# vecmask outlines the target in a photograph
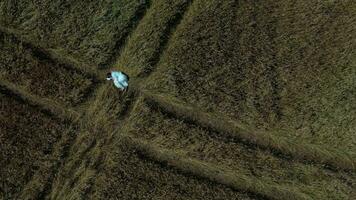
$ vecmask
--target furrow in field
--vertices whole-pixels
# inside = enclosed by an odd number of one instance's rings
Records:
[[[105,169],[96,176],[93,187],[91,196],[96,198],[131,199],[204,199],[208,200],[223,199],[266,199],[257,195],[234,190],[234,188],[228,187],[220,182],[208,179],[204,177],[192,174],[189,175],[187,171],[183,171],[177,167],[172,167],[171,164],[166,162],[165,158],[169,157],[174,160],[175,156],[171,157],[167,154],[155,148],[152,151],[151,147],[138,142],[127,137],[122,137],[118,131],[115,136],[112,142],[107,148],[108,155],[104,162]],[[162,157],[156,158],[153,156],[160,156]],[[195,167],[193,165],[188,171]],[[176,161],[178,164],[180,161]]]
[[[343,197],[343,195],[353,195],[353,190],[352,185],[355,184],[353,180],[354,174],[342,171],[338,172],[326,169],[323,165],[301,162],[291,159],[275,153],[269,149],[261,148],[256,144],[244,142],[239,139],[210,128],[185,119],[179,118],[163,109],[158,105],[146,100],[147,101],[139,101],[127,122],[125,131],[129,135],[137,139],[161,148],[168,149],[173,152],[212,166],[218,166],[222,169],[230,172],[237,177],[246,177],[253,182],[257,182],[261,185],[256,186],[258,189],[264,185],[278,185],[283,188],[293,188],[307,194],[316,199],[331,199]],[[327,193],[324,192],[325,188],[333,192]],[[267,188],[266,191],[261,190],[267,193],[271,190]]]
[[[52,199],[66,197],[71,198],[66,195],[71,195],[73,190],[80,191],[80,198],[90,197],[92,192],[92,186],[96,179],[97,174],[104,170],[102,164],[104,160],[108,158],[107,155],[108,154],[107,145],[112,143],[113,131],[117,124],[121,125],[126,116],[132,109],[136,96],[135,92],[130,91],[124,95],[120,95],[120,94],[115,87],[110,85],[98,89],[97,94],[98,98],[93,101],[88,109],[81,119],[79,126],[78,136],[71,148],[69,153],[70,155],[68,159],[61,168],[59,174],[54,181],[52,189],[48,196]]]
[[[180,23],[191,4],[193,0],[184,0],[170,1],[158,0],[156,1],[152,1],[150,8],[128,40],[117,62],[117,68],[126,72],[132,77],[137,78],[139,77],[144,78],[148,76],[155,68],[162,54],[169,42],[177,27]]]
[[[284,199],[288,197],[290,199],[312,199],[301,192],[271,183],[265,182],[255,178],[236,173],[213,164],[204,162],[198,160],[183,156],[173,151],[167,149],[155,147],[152,143],[146,142],[138,139],[134,139],[128,136],[121,135],[126,143],[132,145],[142,157],[144,159],[148,159],[158,163],[161,165],[175,168],[180,172],[188,176],[196,176],[231,188],[237,191],[245,192],[264,199]]]
[[[192,4],[193,0],[186,0],[179,2],[178,7],[178,8],[176,12],[172,12],[173,15],[167,18],[168,19],[165,29],[162,30],[162,34],[158,48],[152,55],[147,62],[151,65],[146,67],[145,67],[142,72],[137,76],[141,77],[148,77],[154,70],[156,66],[160,60],[160,58],[163,52],[166,48],[169,43],[170,40],[176,29],[180,23],[183,19],[185,14],[189,8],[190,5]]]
[[[0,26],[0,32],[8,37],[13,39],[15,44],[20,43],[25,47],[32,49],[34,55],[38,57],[43,58],[47,60],[52,60],[52,61],[61,65],[65,68],[74,72],[83,74],[87,78],[91,78],[95,82],[101,81],[100,75],[102,74],[96,67],[84,64],[72,58],[62,55],[54,49],[47,49],[32,41],[27,39],[23,36],[17,31],[6,27]]]
[[[88,96],[92,93],[96,80],[68,66],[64,63],[60,63],[51,58],[50,54],[38,47],[36,47],[19,39],[13,35],[4,32],[0,32],[0,78],[17,85],[20,88],[27,92],[40,97],[48,98],[60,104],[67,106],[75,106],[85,101]]]
[[[56,149],[58,142],[67,137],[69,123],[46,111],[38,103],[34,103],[31,97],[25,97],[17,92],[3,87],[3,83],[0,86],[0,125],[1,129],[0,134],[0,163],[1,167],[0,171],[1,183],[0,199],[27,199],[32,196],[39,194],[54,174],[54,169],[52,168],[60,158]]]
[[[234,139],[251,146],[256,146],[262,149],[267,149],[277,155],[281,155],[285,157],[290,157],[300,161],[312,163],[318,163],[337,170],[349,170],[354,171],[356,166],[356,161],[345,153],[340,153],[335,150],[327,150],[314,145],[303,145],[290,143],[281,139],[278,140],[267,133],[256,132],[256,131],[247,129],[231,120],[223,116],[212,113],[201,112],[198,108],[187,105],[176,99],[162,96],[143,91],[143,94],[147,100],[151,105],[159,108],[166,113],[180,120],[206,128],[230,138],[234,138]]]
[[[123,36],[118,39],[120,40],[114,41],[115,44],[113,52],[106,62],[100,65],[101,69],[104,69],[112,67],[115,63],[121,52],[121,47],[122,49],[125,45],[125,44],[130,36],[135,30],[145,15],[148,9],[149,10],[150,9],[151,1],[152,0],[147,0],[147,1],[139,6],[134,14],[130,20],[129,19],[130,22],[124,30],[124,34],[122,34],[122,29],[120,33]]]
[[[88,2],[81,1],[69,2],[65,0],[54,0],[54,1],[28,2],[22,2],[6,1],[5,5],[0,7],[2,16],[0,22],[3,26],[15,29],[25,36],[47,48],[52,48],[66,57],[74,58],[82,63],[88,64],[100,69],[111,67],[111,60],[115,58],[117,53],[119,53],[122,43],[139,21],[142,14],[149,5],[150,0],[104,0]]]
[[[75,121],[79,118],[80,114],[74,110],[63,107],[57,103],[49,99],[39,97],[34,95],[27,92],[15,85],[5,80],[0,80],[0,89],[2,92],[10,95],[17,99],[27,103],[34,107],[36,107],[43,112],[44,112],[48,115],[58,118],[64,119],[70,121]]]

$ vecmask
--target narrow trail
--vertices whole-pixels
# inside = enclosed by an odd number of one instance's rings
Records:
[[[168,101],[163,97],[141,90],[140,83],[147,79],[155,69],[168,45],[170,40],[192,2],[191,0],[186,6],[184,12],[172,20],[171,26],[167,30],[168,36],[161,43],[158,51],[151,60],[154,67],[146,70],[139,75],[139,80],[134,83],[131,88],[136,92],[135,96],[130,102],[130,106],[135,104],[138,98],[143,97],[155,106],[178,119],[192,123],[209,129],[217,132],[227,137],[250,146],[272,151],[279,157],[283,159],[290,157],[299,161],[306,162],[315,162],[326,165],[336,170],[355,170],[355,161],[350,158],[340,157],[332,152],[326,152],[312,146],[296,145],[278,141],[273,138],[269,135],[246,130],[239,125],[224,116],[213,116],[203,112],[191,105],[187,106],[177,100],[176,102],[172,102]],[[250,177],[240,177],[210,164],[188,158],[183,158],[172,152],[167,151],[151,146],[140,140],[137,140],[132,142],[140,151],[144,155],[148,158],[161,163],[167,163],[185,173],[191,174],[200,177],[229,186],[237,190],[243,190],[263,196],[269,199],[280,199],[285,194],[293,194],[290,198],[301,199],[309,199],[304,194],[286,189],[277,188],[272,185],[268,188],[261,190],[261,182]],[[126,109],[126,111],[122,116],[120,123],[125,123],[131,113],[132,109]],[[99,169],[96,174],[100,173],[100,166]],[[105,141],[107,145],[110,140]],[[87,191],[90,193],[92,188]],[[206,168],[207,165],[212,168]]]
[[[88,78],[93,79],[94,82],[100,82],[100,74],[104,74],[98,70],[95,69],[95,67],[82,64],[74,59],[65,57],[53,50],[44,48],[42,47],[37,43],[33,42],[22,36],[21,35],[18,31],[4,27],[0,25],[0,34],[8,35],[9,36],[22,44],[23,46],[28,48],[32,50],[33,54],[33,56],[44,60],[49,60],[54,63],[58,63],[66,69],[77,72],[84,75],[84,76]]]
[[[30,49],[34,57],[41,61],[47,61],[51,63],[57,64],[69,71],[72,71],[82,75],[92,81],[93,86],[84,91],[83,96],[84,101],[78,103],[78,105],[75,105],[73,109],[85,111],[90,102],[94,97],[96,92],[102,85],[105,81],[104,78],[106,75],[106,71],[97,70],[97,67],[90,66],[81,63],[67,56],[64,56],[51,49],[47,49],[40,46],[38,44],[24,38],[15,30],[10,29],[0,26],[0,35],[3,34],[9,36],[26,48]]]
[[[119,119],[120,124],[126,124],[135,104],[139,98],[143,98],[151,107],[179,120],[205,128],[249,146],[269,150],[282,159],[290,158],[303,162],[312,162],[324,164],[335,170],[356,171],[356,160],[345,156],[341,157],[336,153],[310,145],[291,144],[285,141],[277,140],[268,134],[263,134],[248,130],[235,122],[221,115],[213,115],[202,111],[194,105],[187,105],[176,99],[169,99],[151,92],[142,90],[140,86],[154,71],[176,30],[193,1],[187,3],[182,13],[174,17],[165,33],[166,37],[162,41],[157,52],[151,59],[153,68],[145,69],[139,76],[140,80],[131,84],[130,99]],[[184,174],[191,175],[224,185],[236,190],[250,193],[266,199],[283,199],[286,195],[292,199],[311,199],[299,191],[293,191],[274,184],[266,186],[256,178],[237,174],[212,164],[187,157],[166,149],[157,147],[139,139],[135,139],[127,135],[117,134],[137,149],[144,159],[148,159],[158,163],[159,165],[171,167],[177,169]],[[102,87],[103,79],[105,72],[100,70],[96,67],[89,67],[73,59],[63,56],[52,50],[44,49],[22,37],[14,31],[0,26],[0,33],[11,35],[33,50],[35,56],[41,59],[49,59],[56,63],[60,63],[68,69],[73,70],[93,79],[97,83],[95,88],[88,93],[87,99]],[[72,109],[68,109],[50,100],[37,97],[24,91],[10,82],[0,80],[0,91],[13,96],[29,104],[50,115],[73,122],[77,122],[82,114]],[[132,20],[133,22],[130,26],[130,30],[122,40],[116,41],[117,50],[105,65],[113,66],[130,34],[140,22],[149,7],[150,3],[137,12]],[[64,154],[62,163],[57,163],[56,168],[65,165],[71,147],[77,138],[74,136],[71,141],[65,142],[69,145]],[[78,162],[87,155],[90,150],[95,147],[97,141],[93,141],[79,156]],[[40,197],[44,199],[51,193],[52,185],[47,185]],[[99,164],[95,173],[94,178],[103,170],[103,166]],[[105,139],[104,145],[109,145],[114,132]],[[85,195],[91,194],[93,185],[91,183]],[[78,165],[73,165],[70,172],[73,172]],[[88,108],[83,106],[82,111]],[[101,152],[103,157],[105,152]]]
[[[138,139],[135,139],[129,136],[121,134],[121,138],[127,143],[134,147],[143,159],[147,159],[157,163],[162,166],[172,167],[187,175],[205,179],[216,183],[224,185],[238,191],[246,192],[264,199],[269,199],[284,200],[287,195],[292,200],[311,199],[310,197],[298,191],[285,188],[282,186],[276,185],[272,183],[268,185],[262,183],[259,179],[242,175],[239,175],[233,172],[211,164],[203,162],[187,157],[178,154],[167,149],[159,148]]]
[[[0,80],[0,91],[10,95],[23,102],[25,102],[50,116],[57,117],[64,120],[72,122],[76,122],[79,118],[81,114],[78,112],[74,110],[65,108],[51,100],[47,99],[44,99],[28,93],[15,85],[9,82],[4,80]]]
[[[102,146],[107,146],[108,144],[109,146],[112,141],[114,136],[117,132],[116,130],[118,130],[127,124],[127,119],[128,121],[131,111],[134,109],[136,101],[137,101],[138,95],[135,90],[131,90],[127,95],[128,100],[127,101],[124,108],[123,109],[120,113],[117,120],[118,120],[119,127],[116,127],[114,132],[110,133],[105,139],[104,137],[104,142]],[[93,177],[94,181],[98,175],[104,170],[104,165],[102,161],[105,157],[106,152],[105,151],[101,151],[100,155],[96,163],[99,163],[96,165],[95,172]],[[84,198],[89,198],[91,193],[93,192],[93,188],[94,182],[91,182],[88,187],[86,191],[85,190]]]
[[[144,75],[140,76],[139,74],[139,79],[131,82],[130,85],[130,90],[128,94],[129,100],[126,105],[119,117],[120,124],[124,124],[130,115],[137,100],[140,96],[140,86],[144,80],[148,78],[148,76],[152,73],[154,69],[150,69],[147,71],[145,71]],[[172,19],[171,24],[167,31],[168,36],[161,42],[159,49],[157,53],[151,60],[154,64],[153,66],[157,65],[162,54],[168,43],[170,38],[173,34],[175,29],[176,29],[192,2],[192,0],[190,0],[186,5],[181,15],[179,15]],[[120,49],[113,57],[114,59],[108,65],[113,65],[118,57],[120,57],[121,49],[122,48],[118,48]],[[151,5],[150,1],[149,4],[144,11],[140,16],[140,21],[144,16],[147,12]],[[93,182],[89,187],[85,193],[85,196],[88,196],[92,192]],[[135,31],[134,27],[127,36],[124,41],[119,41],[119,43],[126,43],[127,39],[131,33]],[[100,172],[102,167],[100,164],[98,168],[95,173],[95,178]],[[110,141],[110,138],[106,138],[104,145],[109,145]],[[135,27],[137,27],[140,22],[138,22]],[[109,135],[109,137],[113,137],[113,135]],[[122,45],[124,49],[125,45]]]
[[[271,151],[277,156],[285,159],[289,157],[302,162],[313,162],[326,165],[335,170],[355,171],[356,161],[350,157],[342,156],[334,152],[325,150],[313,145],[305,145],[293,144],[273,138],[270,134],[259,133],[245,129],[224,116],[208,114],[204,112],[192,105],[186,105],[178,100],[176,99],[172,99],[168,100],[162,97],[143,90],[143,95],[152,106],[159,109],[169,115],[180,120],[206,128],[225,136],[226,137],[231,138],[249,146],[254,146]]]
[[[100,91],[101,88],[106,86],[102,84],[105,82],[104,78],[106,75],[106,69],[102,66],[98,66],[94,68],[88,69],[85,68],[85,65],[78,62],[78,61],[68,58],[64,58],[60,55],[55,54],[51,56],[59,61],[69,63],[73,68],[82,69],[86,69],[82,73],[85,73],[91,76],[95,81],[95,87],[91,91],[86,94],[87,101],[77,107],[84,112],[90,107],[90,103],[95,100],[96,91]],[[144,15],[149,7],[149,4],[146,4],[145,6],[138,10],[134,17],[133,17],[132,21],[139,20],[131,24],[131,31],[127,33],[125,37],[120,40],[116,42],[117,49],[121,49],[124,44],[131,33],[135,28],[140,20]],[[82,159],[97,145],[97,140],[93,140],[89,146],[85,150],[81,152],[79,158],[70,168],[70,173],[73,173],[80,164]],[[114,62],[119,55],[122,50],[118,50],[109,60],[106,65],[113,66]],[[52,190],[52,182],[47,188],[41,195],[43,199],[47,198],[50,194]],[[121,121],[128,114],[126,113],[131,111],[131,104],[128,105],[124,110]],[[85,192],[85,197],[91,193],[93,182],[89,184],[89,185]],[[96,176],[101,169],[101,165],[99,162],[94,176]],[[77,139],[76,136],[70,143],[70,147],[74,144]],[[134,103],[135,95],[131,93],[133,98],[131,103]],[[105,156],[103,151],[99,157],[102,158]],[[67,149],[67,157],[69,156],[69,152],[71,147]],[[60,165],[62,166],[66,165],[66,160]],[[104,142],[106,143],[109,141],[107,137]]]
[[[145,15],[151,4],[151,0],[147,0],[146,3],[145,3],[140,7],[129,21],[131,22],[128,27],[126,27],[129,31],[126,32],[124,36],[117,41],[113,41],[115,42],[115,51],[108,60],[107,62],[99,66],[100,69],[107,69],[115,64],[116,60],[120,55],[122,48],[124,48],[128,38],[136,28],[140,22],[141,20]]]
[[[37,111],[42,113],[52,119],[57,123],[69,127],[74,127],[74,125],[78,120],[80,114],[75,111],[60,106],[49,100],[40,98],[27,93],[18,88],[14,85],[5,81],[0,80],[0,93],[5,95],[14,100],[22,104],[27,105],[33,109],[33,111]],[[59,166],[63,159],[59,159],[61,158],[65,159],[66,155],[66,148],[65,144],[62,152],[57,147],[65,143],[67,139],[73,137],[73,131],[67,135],[59,134],[49,148],[49,149],[45,154],[51,156],[47,159],[53,161],[40,170],[48,171],[48,174],[43,176],[36,171],[32,174],[30,178],[26,181],[21,189],[21,193],[18,194],[20,199],[30,198],[27,196],[22,196],[27,193],[23,190],[28,189],[33,190],[32,196],[33,195],[37,197],[34,199],[40,199],[41,194],[46,191],[49,186],[51,186],[51,182],[58,169],[56,166]],[[33,184],[34,177],[41,178],[38,180],[46,180],[42,191],[36,190],[40,188],[34,189]],[[61,155],[60,158],[55,155]]]
[[[169,22],[168,28],[163,32],[164,37],[161,39],[158,50],[155,53],[149,60],[148,63],[152,63],[149,65],[152,67],[143,69],[143,70],[138,76],[138,77],[143,78],[148,78],[153,71],[154,71],[158,64],[161,58],[164,51],[166,50],[169,43],[177,28],[183,19],[190,7],[193,2],[193,0],[188,0],[183,6],[182,11],[177,13]]]
[[[51,172],[46,182],[46,183],[42,189],[37,195],[35,198],[36,199],[42,200],[46,199],[47,195],[49,195],[52,189],[54,180],[56,175],[59,173],[60,166],[64,164],[69,156],[69,152],[70,148],[74,143],[76,137],[75,132],[73,129],[69,134],[64,137],[65,136],[62,136],[61,140],[57,142],[57,146],[59,147],[54,150],[61,156],[57,159],[53,158],[56,159],[49,169],[50,169]]]

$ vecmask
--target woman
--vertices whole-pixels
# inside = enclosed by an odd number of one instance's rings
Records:
[[[112,71],[108,73],[107,74],[107,80],[113,80],[115,86],[121,90],[122,91],[127,91],[128,87],[129,78],[128,75],[120,71]]]

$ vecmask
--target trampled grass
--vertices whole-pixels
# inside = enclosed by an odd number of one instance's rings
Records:
[[[116,138],[109,155],[109,159],[105,165],[106,170],[97,178],[96,188],[101,188],[92,195],[100,199],[109,198],[132,199],[258,199],[242,193],[234,191],[230,189],[203,179],[196,178],[192,176],[187,177],[180,172],[165,165],[141,154],[135,145],[126,140]]]
[[[299,144],[274,135],[259,131],[255,129],[251,129],[243,125],[220,114],[214,113],[208,113],[203,111],[198,107],[193,105],[189,105],[176,98],[169,97],[166,95],[160,95],[148,91],[142,90],[144,98],[152,105],[162,110],[167,114],[181,120],[207,128],[227,137],[240,141],[246,144],[255,146],[263,149],[267,149],[276,154],[280,154],[290,158],[304,162],[314,162],[325,165],[334,169],[355,171],[355,160],[351,153],[330,148],[326,149],[321,146],[309,144]]]
[[[52,164],[51,155],[53,151],[54,144],[59,140],[66,129],[64,123],[59,120],[45,114],[30,106],[18,99],[12,97],[5,93],[1,89],[0,98],[0,125],[1,129],[0,134],[1,147],[0,145],[1,153],[0,159],[1,165],[1,190],[0,197],[7,199],[16,199],[22,191],[27,182],[31,180],[33,175],[48,165]],[[46,180],[37,179],[37,184],[44,184]],[[41,171],[41,176],[48,176],[47,171]]]
[[[170,36],[175,29],[187,9],[192,1],[190,0],[184,0],[170,1],[158,0],[153,2],[146,14],[128,40],[127,44],[119,58],[115,67],[124,71],[134,78],[140,78],[154,69],[159,60],[159,56],[165,48],[168,42]]]
[[[38,2],[24,1],[4,1],[0,8],[0,23],[4,26],[18,30],[23,34],[49,48],[54,48],[78,60],[104,68],[111,63],[119,51],[125,39],[140,18],[139,17],[144,11],[148,4],[146,0],[95,1],[91,2],[79,1],[69,2],[60,0],[54,1],[42,1]]]
[[[251,144],[249,145],[230,137],[226,135],[222,135],[206,128],[190,122],[185,122],[147,102],[140,101],[127,122],[127,133],[133,137],[145,141],[149,144],[158,146],[180,154],[190,158],[198,160],[230,170],[238,176],[246,176],[252,180],[256,185],[260,181],[266,185],[280,185],[289,188],[295,188],[309,195],[314,199],[342,199],[353,194],[355,195],[353,190],[348,181],[344,181],[341,177],[354,176],[345,172],[335,173],[325,168],[321,165],[296,162],[281,155],[277,156],[270,151],[261,149]],[[224,163],[222,167],[220,163]]]
[[[109,151],[107,145],[111,143],[115,128],[117,127],[121,116],[125,114],[128,108],[124,105],[130,105],[131,96],[124,97],[120,97],[119,93],[114,89],[114,86],[109,87],[104,87],[98,89],[96,96],[99,97],[95,99],[81,120],[79,120],[79,130],[75,141],[68,152],[68,158],[65,163],[61,167],[59,173],[53,183],[53,188],[49,195],[52,199],[73,198],[86,198],[92,195],[91,191],[96,189],[91,189],[96,180],[97,175],[102,168],[103,163],[108,157],[107,155]]]
[[[41,55],[40,52],[33,48],[28,44],[22,42],[12,35],[0,31],[0,77],[19,86],[25,90],[41,97],[45,97],[51,99],[56,102],[74,106],[83,101],[93,85],[92,79],[74,70],[67,69],[64,64],[58,63],[48,58]]]
[[[292,1],[178,0],[173,2],[161,0],[150,1],[142,0],[98,1],[94,2],[54,0],[37,2],[0,0],[0,92],[0,121],[1,159],[0,198],[37,199],[354,199],[355,193],[355,114],[356,47],[355,4],[353,0],[337,1]],[[122,95],[109,81],[105,86],[104,76],[108,68],[122,70],[130,75],[130,90]]]
[[[194,2],[177,30],[163,55],[156,72],[151,77],[150,83],[146,85],[149,90],[154,89],[159,93],[176,97],[208,112],[218,112],[249,127],[261,130],[300,144],[310,143],[338,149],[345,152],[355,154],[354,132],[355,128],[354,107],[356,101],[354,93],[356,72],[354,57],[356,28],[352,21],[356,20],[354,13],[356,6],[354,1],[313,1],[309,2],[301,1],[293,3],[289,1],[280,2],[272,1],[253,2],[249,1],[212,1],[208,3],[199,0]]]

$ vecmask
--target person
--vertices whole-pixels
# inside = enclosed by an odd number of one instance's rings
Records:
[[[129,76],[123,72],[119,71],[112,71],[108,73],[107,74],[107,78],[106,78],[109,82],[111,79],[114,83],[114,85],[122,91],[127,91],[128,88]]]

